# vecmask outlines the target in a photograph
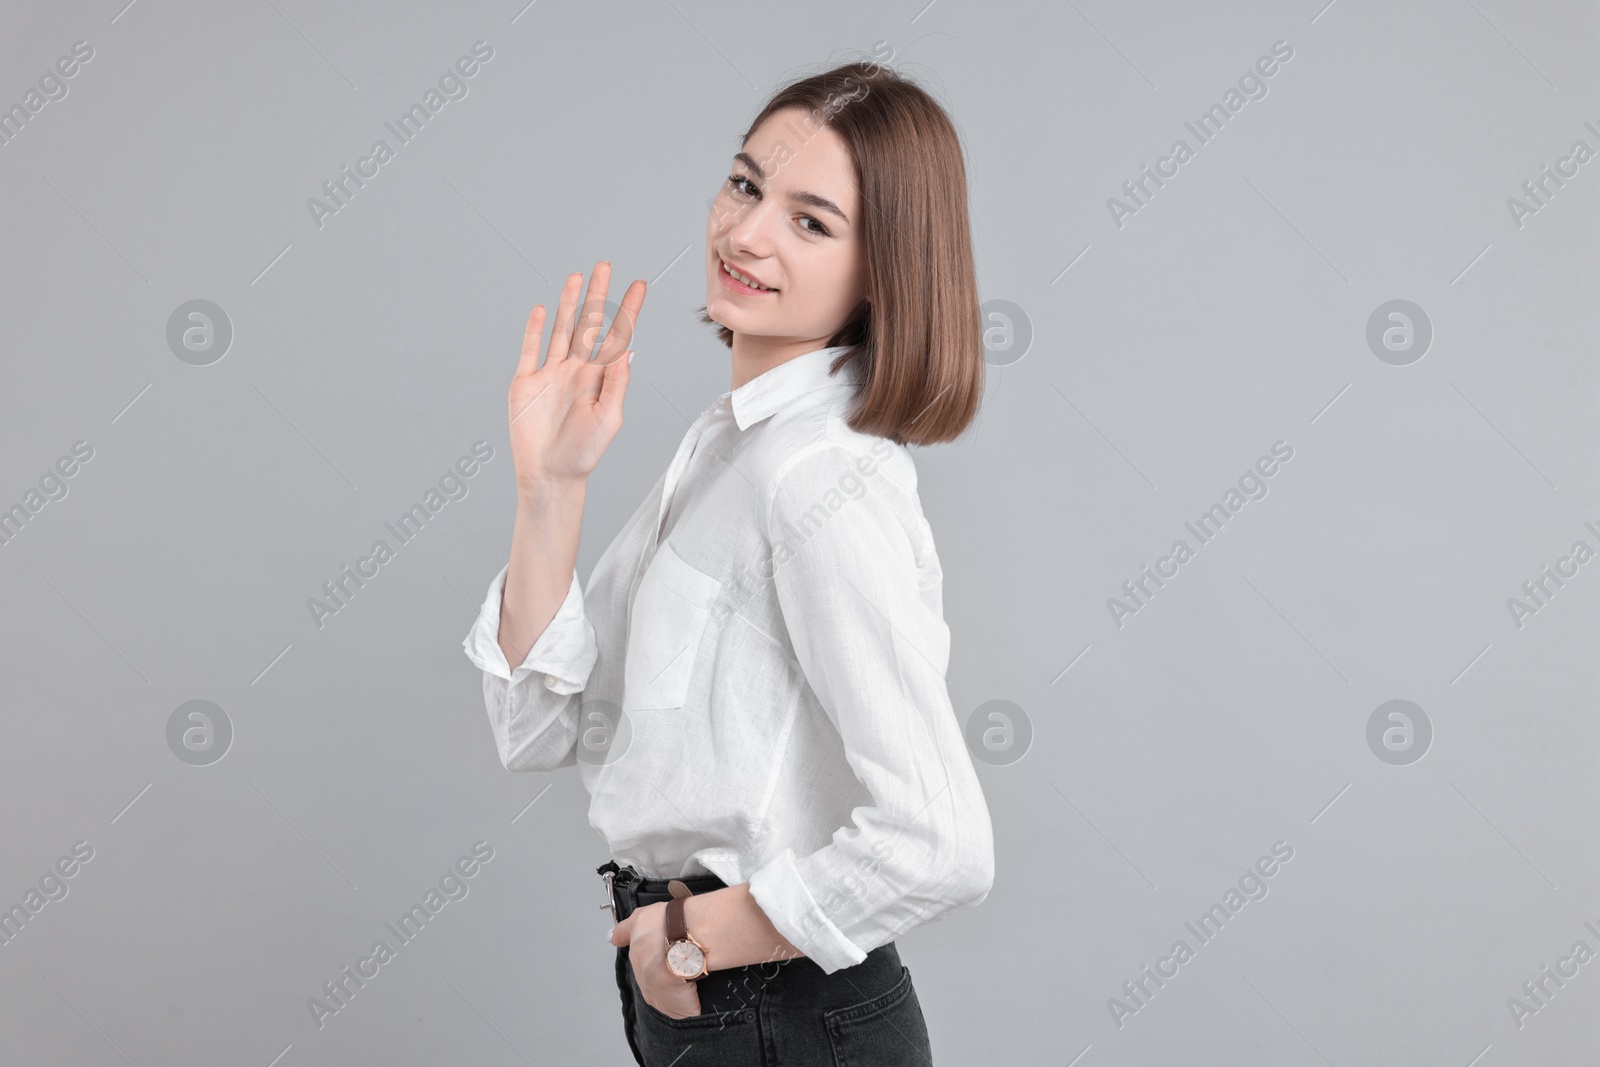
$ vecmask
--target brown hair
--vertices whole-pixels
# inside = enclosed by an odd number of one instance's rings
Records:
[[[862,60],[800,79],[779,90],[764,106],[741,139],[741,147],[770,115],[785,108],[803,108],[814,126],[830,128],[846,143],[855,165],[862,205],[861,230],[866,252],[866,298],[857,314],[829,340],[828,347],[850,345],[830,366],[830,374],[853,359],[861,371],[862,388],[848,423],[853,430],[886,437],[900,444],[924,445],[954,440],[974,419],[983,390],[985,366],[980,306],[970,231],[964,161],[958,134],[946,111],[921,87],[878,63]],[[702,306],[700,320],[716,327],[719,339],[731,349],[733,332],[710,319]]]

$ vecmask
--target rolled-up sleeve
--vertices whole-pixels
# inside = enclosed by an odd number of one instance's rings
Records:
[[[775,591],[796,657],[811,691],[838,731],[850,770],[871,796],[832,837],[831,843],[801,857],[787,846],[749,876],[750,893],[779,932],[828,973],[862,962],[868,952],[917,925],[980,904],[994,881],[993,834],[988,810],[948,694],[949,630],[942,617],[939,563],[913,491],[866,465],[872,461],[831,442],[794,460],[776,480],[766,522],[774,557]]]
[[[517,667],[511,668],[498,642],[498,628],[508,563],[491,582],[484,604],[462,644],[467,656],[483,673],[483,690],[487,711],[501,760],[508,770],[549,770],[576,763],[575,746],[582,693],[599,654],[594,628],[584,611],[582,592],[575,570],[566,596],[549,624]]]

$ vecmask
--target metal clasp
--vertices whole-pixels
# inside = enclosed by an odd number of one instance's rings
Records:
[[[605,871],[602,876],[605,887],[607,898],[606,902],[600,905],[601,909],[610,908],[614,926],[618,921],[613,886],[615,871]]]

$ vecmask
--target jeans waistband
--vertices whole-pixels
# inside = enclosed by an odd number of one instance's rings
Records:
[[[678,879],[648,879],[632,865],[620,866],[612,859],[596,868],[606,885],[609,899],[599,907],[613,909],[615,921],[619,922],[639,906],[671,900],[669,881],[682,881],[694,895],[728,887],[726,882],[712,874],[683,877]]]

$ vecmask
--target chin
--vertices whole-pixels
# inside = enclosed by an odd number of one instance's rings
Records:
[[[707,314],[720,324],[726,326],[731,329],[736,328],[734,324],[742,317],[741,313],[743,309],[732,305],[731,301],[725,299],[721,293],[714,292],[708,296],[706,303]]]

